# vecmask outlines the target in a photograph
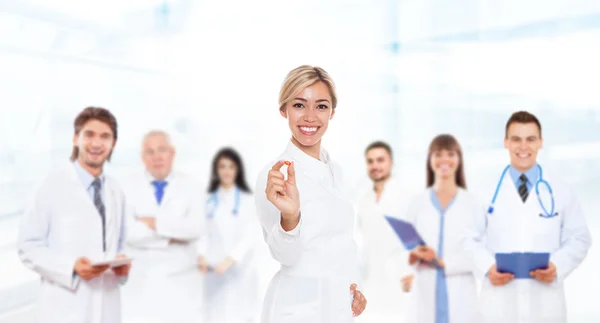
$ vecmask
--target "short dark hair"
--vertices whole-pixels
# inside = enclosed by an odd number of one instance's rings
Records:
[[[516,123],[535,123],[539,129],[540,137],[542,136],[542,129],[541,124],[536,116],[526,111],[519,111],[514,113],[513,113],[506,123],[505,132],[505,138],[508,138],[508,130],[511,124]]]
[[[109,126],[113,133],[113,139],[116,140],[118,135],[117,130],[117,122],[115,116],[108,110],[104,108],[98,107],[88,107],[79,113],[74,122],[74,134],[78,135],[81,130],[86,123],[91,120],[97,120],[106,124]],[[74,161],[78,158],[79,150],[77,146],[74,146],[72,152],[70,159]],[[108,157],[109,161],[112,154],[112,150]]]
[[[365,155],[371,150],[377,148],[382,148],[386,150],[390,156],[391,159],[393,159],[392,149],[391,149],[390,145],[383,141],[375,141],[368,145],[366,149],[365,150]]]

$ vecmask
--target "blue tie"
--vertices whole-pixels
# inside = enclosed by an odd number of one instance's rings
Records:
[[[168,183],[167,181],[159,181],[155,180],[151,182],[154,185],[155,189],[155,194],[156,200],[158,204],[161,204],[162,199],[164,195],[164,189]]]

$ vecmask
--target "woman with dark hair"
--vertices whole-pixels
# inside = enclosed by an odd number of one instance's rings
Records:
[[[199,253],[198,262],[200,269],[205,275],[205,302],[204,311],[206,315],[204,322],[218,322],[245,323],[252,322],[260,305],[256,302],[258,298],[256,282],[257,274],[254,262],[254,250],[256,243],[260,238],[260,227],[256,219],[254,202],[252,194],[246,182],[243,163],[239,154],[233,148],[223,148],[215,156],[212,164],[211,177],[208,190],[209,195],[206,203],[207,231],[206,237],[199,241]]]
[[[419,323],[462,323],[477,322],[477,300],[476,283],[472,268],[472,261],[462,246],[462,242],[468,221],[479,209],[476,197],[467,192],[462,151],[458,142],[453,136],[445,134],[434,138],[430,145],[426,165],[426,191],[413,198],[408,207],[407,218],[421,235],[426,245],[417,247],[410,252],[409,261],[414,278],[408,322]]]
[[[247,193],[251,193],[250,189],[246,182],[245,176],[245,172],[242,160],[239,154],[233,148],[222,148],[216,155],[213,160],[212,165],[211,178],[208,190],[210,194],[214,193],[222,186],[226,188],[229,186],[234,185],[242,191]],[[229,172],[225,170],[229,168]]]

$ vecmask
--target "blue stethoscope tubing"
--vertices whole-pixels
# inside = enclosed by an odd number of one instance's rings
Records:
[[[535,190],[539,205],[540,205],[544,213],[545,214],[540,214],[541,217],[548,218],[555,216],[555,201],[552,189],[549,183],[543,179],[542,167],[538,164],[537,166],[539,170],[539,178],[535,184]],[[490,205],[488,209],[488,214],[492,214],[494,210],[494,205],[496,201],[498,194],[504,178],[506,174],[510,168],[510,165],[507,165],[504,170],[497,185],[493,198]],[[550,195],[551,201],[551,208],[550,212],[545,208],[544,204],[541,199],[540,194],[539,187],[540,183],[546,186]]]
[[[213,218],[216,210],[219,204],[219,201],[217,196],[217,192],[213,192],[210,196],[207,202],[207,206],[208,205],[212,203],[213,205],[212,207],[207,214],[208,219],[209,218]],[[239,209],[241,194],[239,188],[236,186],[234,191],[235,199],[234,207],[232,211],[233,215],[237,217]]]

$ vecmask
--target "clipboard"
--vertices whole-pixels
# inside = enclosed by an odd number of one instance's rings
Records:
[[[90,265],[95,267],[100,266],[109,265],[110,268],[117,267],[130,264],[133,260],[133,258],[120,258],[122,259],[105,260],[92,262]]]
[[[509,273],[513,274],[515,279],[532,279],[529,272],[539,269],[548,269],[550,255],[549,253],[517,252],[511,253],[496,253],[495,255],[497,271],[501,273]]]
[[[425,246],[426,244],[422,237],[421,237],[412,223],[393,217],[387,215],[383,215],[388,222],[404,246],[406,250],[412,250],[419,246]],[[425,263],[427,263],[437,268],[442,268],[436,259]]]

